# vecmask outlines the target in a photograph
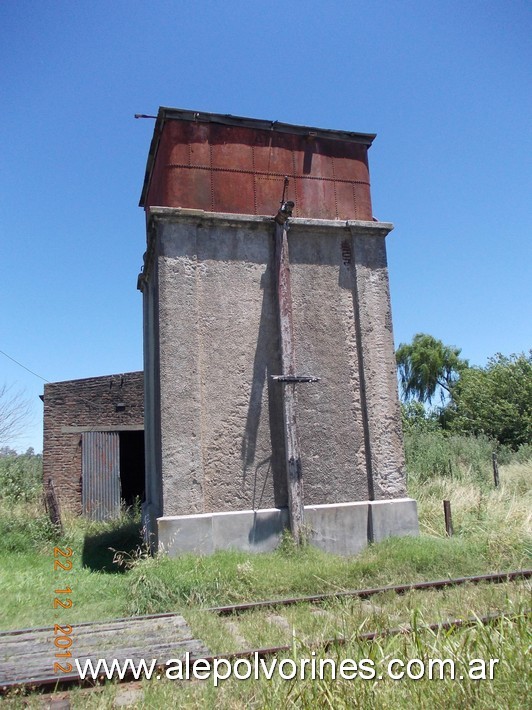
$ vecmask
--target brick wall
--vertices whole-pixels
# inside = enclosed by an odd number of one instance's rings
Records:
[[[44,417],[43,472],[44,482],[52,480],[63,511],[69,510],[77,514],[81,513],[81,486],[82,466],[81,445],[82,431],[125,430],[144,427],[143,371],[129,373],[46,384],[44,388]],[[122,411],[117,411],[117,405],[125,405]]]

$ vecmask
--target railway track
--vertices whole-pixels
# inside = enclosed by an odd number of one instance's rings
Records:
[[[264,609],[302,604],[315,605],[329,600],[351,598],[368,599],[381,593],[405,594],[412,591],[437,590],[469,584],[493,584],[515,582],[532,578],[532,569],[514,571],[468,577],[452,578],[372,588],[351,590],[315,595],[277,599],[248,603],[206,608],[202,612],[221,617],[236,616]],[[77,674],[65,674],[58,676],[35,672],[32,677],[18,678],[3,677],[2,664],[0,657],[0,695],[13,690],[36,690],[51,691],[77,686],[95,686],[99,681],[82,681]],[[202,643],[190,635],[183,634],[180,643],[180,654],[188,650],[191,662],[197,658],[212,660],[217,657],[229,660],[238,658],[265,657],[288,652],[293,648],[290,643],[212,655]],[[412,633],[412,629],[407,624],[393,628],[381,629],[342,637],[326,638],[307,645],[314,648],[325,650],[334,645],[341,645],[354,640],[370,642],[380,637]],[[0,634],[0,644],[11,643],[11,667],[16,666],[16,656],[17,638],[24,642],[21,646],[21,652],[27,653],[28,638],[40,636],[51,642],[51,627],[43,627],[39,629],[14,630]],[[455,618],[418,626],[416,631],[425,630],[437,631],[468,626],[479,623],[490,624],[504,617],[511,618],[512,614],[495,613],[479,617]],[[121,623],[130,633],[133,625],[149,627],[152,635],[154,626],[168,622],[175,624],[176,618],[183,621],[179,614],[165,613],[104,622],[100,626],[115,624],[114,638],[118,640],[117,631]],[[170,658],[177,657],[178,651],[170,645],[160,646],[165,651],[158,655],[152,642],[148,652],[144,647],[143,655],[161,658],[161,666]],[[97,623],[76,624],[75,629],[90,638]],[[111,657],[120,658],[128,649],[119,649],[114,645]],[[90,657],[90,653],[84,653],[78,647],[78,656]],[[125,675],[121,682],[129,682],[133,677]],[[111,654],[106,653],[91,654],[95,657]],[[526,610],[519,615],[529,616],[530,611]]]
[[[396,594],[403,594],[410,591],[420,590],[437,589],[468,584],[476,584],[485,582],[494,583],[508,582],[532,577],[532,569],[524,569],[515,571],[495,573],[468,577],[452,578],[421,582],[355,590],[349,590],[316,595],[280,599],[208,608],[207,610],[222,615],[238,614],[247,611],[270,607],[283,606],[288,606],[301,603],[317,603],[332,599],[355,597],[367,599],[375,595],[387,592],[392,592]]]

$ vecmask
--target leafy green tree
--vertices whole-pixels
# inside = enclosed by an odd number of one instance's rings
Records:
[[[451,404],[448,411],[449,427],[456,431],[483,434],[515,449],[524,444],[532,444],[532,349],[528,355],[523,354],[507,356],[498,354],[488,360],[488,364],[483,368],[472,367],[461,372],[460,379],[453,388]]]
[[[431,404],[435,395],[439,392],[442,403],[450,395],[459,378],[461,372],[468,367],[467,361],[460,358],[460,349],[444,345],[442,341],[437,339],[430,335],[421,333],[415,335],[411,344],[401,344],[396,352],[396,359],[403,398],[405,402],[413,399]]]
[[[401,408],[402,426],[405,436],[409,434],[427,433],[441,430],[438,412],[427,410],[423,404],[417,400],[413,400],[405,403],[401,403]]]

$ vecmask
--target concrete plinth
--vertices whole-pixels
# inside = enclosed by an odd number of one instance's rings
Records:
[[[172,557],[184,553],[210,554],[217,550],[235,549],[246,552],[266,552],[274,550],[279,543],[282,532],[288,525],[288,513],[286,508],[272,508],[254,511],[250,510],[161,517],[158,521],[158,535],[159,547]],[[418,528],[416,503],[413,499],[404,498],[386,501],[371,501],[305,506],[305,524],[311,544],[327,552],[345,556],[357,554],[371,541],[378,541],[391,536],[418,535]]]
[[[413,535],[419,535],[419,530],[417,510],[417,505],[415,500],[408,498],[400,499],[376,501],[371,502],[370,507],[371,519],[370,523],[372,540],[378,542],[386,538],[394,536]]]

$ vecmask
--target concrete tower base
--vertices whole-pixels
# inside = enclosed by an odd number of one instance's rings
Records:
[[[171,556],[189,552],[200,554],[210,554],[217,550],[235,549],[247,552],[270,552],[279,544],[282,533],[288,526],[288,508],[271,508],[258,510],[250,510],[161,517],[158,521],[158,532],[159,548]],[[369,542],[377,542],[392,536],[418,535],[417,507],[415,500],[407,498],[388,500],[341,503],[305,506],[305,525],[310,543],[326,552],[346,556],[358,554]]]

